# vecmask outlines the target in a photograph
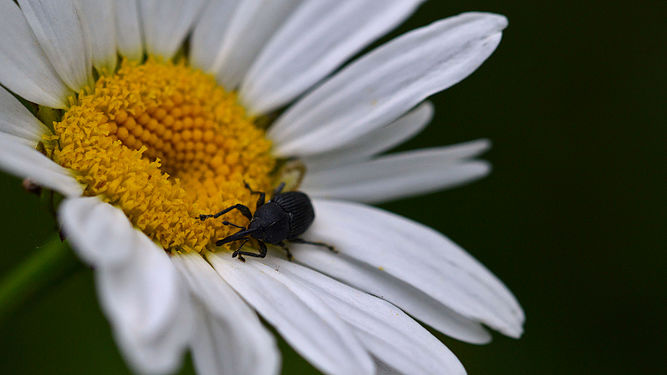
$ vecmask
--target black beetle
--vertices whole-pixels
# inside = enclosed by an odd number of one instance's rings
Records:
[[[267,253],[266,243],[277,245],[284,249],[287,253],[288,259],[292,260],[292,256],[285,242],[302,243],[325,247],[332,251],[337,251],[331,246],[323,243],[307,241],[298,237],[304,233],[313,223],[315,216],[314,210],[309,197],[305,193],[298,191],[282,192],[286,183],[281,183],[275,190],[271,199],[265,203],[265,193],[253,190],[246,182],[245,187],[253,194],[259,195],[254,216],[248,207],[242,204],[237,204],[227,208],[215,214],[201,215],[197,218],[203,221],[209,218],[217,218],[235,209],[250,220],[247,228],[226,221],[222,223],[242,230],[215,242],[217,246],[236,241],[243,241],[239,247],[235,250],[232,256],[244,261],[243,255],[264,258]],[[256,240],[259,245],[259,253],[240,251],[251,238]]]

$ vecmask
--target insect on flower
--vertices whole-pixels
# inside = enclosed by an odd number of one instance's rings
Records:
[[[305,193],[298,191],[281,192],[285,186],[284,181],[274,191],[271,199],[265,203],[266,193],[255,191],[245,182],[245,187],[253,194],[259,195],[256,205],[256,210],[254,216],[248,207],[242,204],[233,205],[215,214],[201,214],[198,218],[203,221],[209,218],[217,218],[235,209],[250,220],[249,225],[245,227],[223,220],[224,225],[235,227],[241,230],[216,242],[217,247],[235,241],[242,241],[240,246],[233,252],[232,257],[239,257],[239,260],[244,261],[243,255],[264,258],[267,253],[266,243],[277,245],[286,251],[288,259],[293,259],[286,242],[309,244],[325,247],[334,252],[334,247],[324,243],[309,241],[299,238],[313,223],[315,216],[314,210],[310,198]],[[241,251],[243,247],[251,238],[256,240],[259,246],[259,253]]]
[[[390,151],[422,130],[433,119],[434,107],[427,98],[462,81],[482,64],[499,45],[508,19],[498,14],[471,12],[433,22],[373,48],[368,47],[402,23],[425,1],[417,0],[208,1],[204,0],[1,0],[0,5],[0,168],[64,196],[54,210],[73,250],[95,270],[100,303],[123,355],[136,374],[176,373],[187,350],[200,374],[278,374],[281,364],[279,348],[265,321],[321,373],[373,375],[384,371],[409,374],[465,374],[462,363],[418,321],[463,342],[488,343],[492,338],[485,325],[511,337],[521,337],[525,316],[518,301],[498,278],[451,240],[432,228],[368,205],[439,190],[481,178],[491,170],[487,162],[475,158],[490,146],[484,139],[457,145],[394,153]],[[305,238],[334,244],[340,255],[290,244]],[[267,253],[269,244],[290,249],[298,263]]]

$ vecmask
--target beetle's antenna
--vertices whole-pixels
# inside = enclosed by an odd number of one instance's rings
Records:
[[[232,223],[228,221],[223,221],[222,224],[225,225],[231,226],[241,229],[246,229],[245,227],[237,225],[237,224]]]

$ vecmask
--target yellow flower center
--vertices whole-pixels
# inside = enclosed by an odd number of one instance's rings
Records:
[[[78,180],[85,186],[85,195],[98,196],[123,210],[134,225],[167,250],[179,249],[200,251],[206,248],[213,249],[215,241],[227,236],[237,229],[222,224],[222,219],[202,221],[196,219],[197,215],[214,213],[238,203],[245,204],[254,211],[256,198],[244,186],[245,181],[255,190],[269,191],[272,185],[270,174],[276,163],[270,152],[271,144],[238,102],[236,96],[217,85],[213,77],[184,65],[150,59],[142,64],[124,62],[116,74],[99,78],[91,92],[82,93],[64,115],[61,122],[54,123],[55,136],[47,143],[51,157],[60,164],[76,172]],[[247,225],[247,219],[233,210],[223,219],[241,225]]]

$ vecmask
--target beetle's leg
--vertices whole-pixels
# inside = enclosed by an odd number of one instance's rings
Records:
[[[254,253],[242,251],[240,251],[242,246],[237,249],[232,255],[232,257],[236,257],[238,255],[240,260],[243,260],[242,255],[245,255],[253,257],[263,258],[266,256],[267,252],[267,247],[265,243],[261,241],[257,240],[259,247],[259,253]]]
[[[291,239],[288,241],[295,243],[307,244],[317,246],[324,247],[335,253],[339,252],[332,246],[322,242],[314,242],[305,240],[300,238],[295,238],[297,239]]]
[[[279,245],[286,253],[288,260],[291,261],[293,260],[293,256],[287,244],[283,241],[283,242],[278,243],[278,247]]]
[[[240,254],[244,253],[239,251],[243,248],[243,247],[249,240],[249,238],[245,238],[239,247],[233,252],[232,257],[234,258],[238,256],[239,260],[243,262],[245,262],[245,260]]]
[[[274,190],[273,195],[274,196],[275,196],[281,193],[285,186],[285,182],[281,182],[278,187]]]
[[[235,205],[227,208],[215,214],[199,215],[198,219],[203,221],[209,218],[217,218],[235,209],[237,209],[244,216],[249,220],[252,220],[252,214],[247,206],[240,204]]]
[[[258,194],[259,196],[258,200],[256,204],[256,209],[264,205],[265,201],[265,193],[263,192],[255,191],[250,187],[248,183],[244,181],[244,183],[245,187],[249,190],[251,194]]]

